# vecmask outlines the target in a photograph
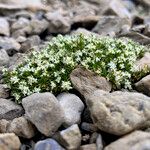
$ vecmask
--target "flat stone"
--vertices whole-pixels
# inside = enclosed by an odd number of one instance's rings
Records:
[[[19,150],[21,145],[21,143],[18,137],[13,133],[7,133],[3,134],[0,134],[0,150]]]
[[[104,150],[129,150],[133,149],[131,150],[149,150],[150,148],[150,133],[148,133],[141,131],[136,131],[134,132],[130,133],[132,134],[127,135],[112,143],[104,148]]]
[[[113,31],[116,35],[117,34],[122,30],[123,26],[127,25],[128,26],[130,27],[131,25],[131,21],[127,18],[123,18],[115,16],[101,16],[99,20],[95,27],[92,30],[92,31],[97,33],[101,35],[107,35],[112,33]]]
[[[0,119],[4,119],[8,120],[6,119],[10,120],[14,119],[14,118],[22,116],[22,115],[24,112],[23,108],[19,105],[18,105],[14,102],[10,100],[0,98]]]
[[[53,94],[46,92],[48,93],[38,93],[32,94],[32,95],[27,97],[22,100],[22,104],[25,110],[25,115],[29,121],[31,121],[37,128],[40,132],[47,136],[50,136],[54,134],[57,129],[61,126],[64,120],[64,113],[58,101]]]
[[[9,36],[10,36],[9,23],[5,18],[0,17],[0,35]]]
[[[106,91],[111,91],[112,86],[111,85],[105,78],[98,75],[90,71],[80,67],[72,71],[71,75],[70,76],[71,81],[75,89],[79,91],[82,95],[86,97],[87,95],[91,95],[94,91],[98,90],[98,89]]]
[[[150,97],[144,95],[140,93],[130,92],[124,92],[118,91],[111,93],[97,91],[92,95],[88,97],[87,96],[86,102],[90,110],[91,114],[91,116],[95,125],[101,130],[108,133],[116,135],[124,135],[137,129],[141,129],[144,128],[149,127],[149,123],[150,113],[149,111],[150,107]]]
[[[79,124],[81,120],[81,113],[82,113],[84,108],[84,104],[83,103],[79,97],[73,94],[67,93],[61,93],[63,94],[59,94],[57,97],[58,100],[60,104],[61,105],[64,112],[65,118],[65,120],[63,124],[67,127],[72,125],[75,124]]]

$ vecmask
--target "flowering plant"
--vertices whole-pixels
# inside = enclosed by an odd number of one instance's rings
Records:
[[[98,74],[104,77],[111,82],[114,86],[114,88],[131,88],[131,77],[134,72],[134,65],[137,58],[141,57],[145,51],[144,47],[128,39],[124,40],[105,37],[100,38],[93,36],[88,37],[82,35],[66,36],[59,35],[51,40],[46,48],[41,51],[34,51],[25,59],[24,63],[21,64],[12,71],[4,71],[4,80],[11,89],[11,93],[15,98],[17,102],[21,103],[21,98],[36,92],[41,92],[50,91],[54,93],[58,93],[64,91],[72,89],[71,82],[69,76],[72,71],[77,65],[81,65],[86,68],[93,71]]]

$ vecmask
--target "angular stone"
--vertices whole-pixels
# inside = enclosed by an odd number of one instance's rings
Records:
[[[70,127],[62,131],[60,131],[60,141],[59,141],[66,149],[70,150],[74,149],[78,149],[80,147],[81,143],[81,134],[79,128],[77,124],[73,125]]]
[[[10,125],[10,121],[3,119],[1,119],[0,122],[0,133],[7,133],[8,126]]]
[[[134,41],[139,43],[143,45],[148,45],[150,42],[150,38],[149,37],[144,35],[137,32],[131,31],[128,32],[123,34],[118,35],[118,37],[126,37],[132,39]]]
[[[0,66],[7,66],[9,63],[9,57],[7,53],[4,49],[0,49]]]
[[[63,14],[62,14],[58,11],[54,11],[56,12],[50,12],[46,14],[46,17],[49,22],[49,26],[48,31],[51,33],[66,33],[70,31],[71,25],[70,20],[67,16],[63,16]]]
[[[81,146],[79,150],[97,150],[96,144],[89,144]],[[99,150],[99,149],[98,148],[98,150]]]
[[[90,71],[80,67],[76,69],[72,71],[72,72],[70,76],[71,81],[75,89],[79,91],[82,95],[86,97],[87,95],[91,95],[94,91],[98,90],[98,89],[106,91],[111,91],[112,86],[111,85],[104,77],[100,77],[100,76]]]
[[[142,94],[133,92],[125,92],[117,91],[112,93],[102,92],[99,91],[90,96],[86,99],[86,102],[90,110],[92,118],[94,123],[100,130],[116,135],[124,135],[128,133],[137,129],[141,129],[144,128],[149,127],[150,111],[149,112],[150,106],[150,98]]]
[[[6,133],[4,134],[0,134],[0,150],[19,150],[21,145],[19,138],[13,133]]]
[[[112,143],[104,148],[104,150],[129,150],[133,149],[131,150],[149,150],[150,148],[150,133],[148,133],[141,131],[136,131],[134,132],[130,133],[132,134],[127,135]]]
[[[150,96],[150,75],[149,75],[145,77],[140,80],[139,82],[135,83],[135,87],[137,91],[141,92],[149,96]]]
[[[124,26],[126,25],[130,27],[131,25],[131,21],[129,19],[125,18],[118,17],[114,16],[103,16],[101,17],[100,17],[99,21],[96,26],[92,29],[92,31],[97,33],[101,35],[107,35],[112,33],[113,31],[116,34],[120,32],[123,27]]]
[[[64,126],[68,126],[67,127],[72,125],[75,124],[79,124],[81,120],[81,114],[84,108],[84,104],[83,103],[79,97],[73,94],[65,93],[61,93],[63,94],[59,94],[57,97],[57,98],[59,101],[60,105],[61,105],[63,110],[64,110],[65,119],[64,124]]]
[[[55,132],[62,124],[64,120],[64,113],[58,101],[53,94],[46,92],[48,93],[38,93],[32,94],[32,95],[27,97],[22,100],[22,104],[25,110],[25,114],[28,120],[30,120],[37,128],[40,132],[47,136],[50,136],[55,133]]]
[[[8,120],[6,119],[10,120],[14,119],[14,118],[22,116],[23,112],[24,114],[23,108],[19,105],[18,105],[14,102],[9,100],[0,98],[0,119],[4,119]]]
[[[10,36],[9,23],[5,18],[0,17],[0,35],[9,36]]]
[[[0,84],[0,98],[4,98],[4,99],[9,97],[9,88],[8,90],[7,85],[3,84]]]
[[[48,139],[40,141],[35,144],[34,150],[66,150],[60,146],[55,140],[51,139]]]
[[[18,117],[20,118],[16,118],[13,120],[12,121],[9,126],[7,130],[7,132],[11,133],[15,133],[17,136],[22,137],[29,139],[33,137],[34,137],[35,134],[35,130],[36,131],[34,126],[24,117]]]

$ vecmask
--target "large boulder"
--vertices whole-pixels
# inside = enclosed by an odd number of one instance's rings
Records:
[[[14,102],[6,99],[0,98],[0,119],[4,119],[8,120],[6,119],[10,120],[14,119],[14,118],[22,116],[22,115],[24,112],[23,108],[19,105],[18,105]]]
[[[94,91],[99,89],[102,90],[107,91],[111,91],[112,86],[111,85],[104,77],[100,77],[100,76],[88,70],[81,67],[78,68],[72,71],[71,75],[70,76],[71,81],[75,89],[78,90],[85,98],[87,95],[91,95]]]
[[[79,97],[73,94],[65,93],[61,93],[63,94],[59,94],[57,97],[57,98],[59,101],[60,105],[61,105],[63,110],[64,110],[65,119],[64,124],[64,126],[70,126],[74,124],[79,124],[81,120],[81,113],[82,113],[84,108],[84,104],[83,103]]]
[[[4,18],[0,17],[0,35],[9,36],[10,35],[9,22]]]
[[[32,94],[32,95],[27,97],[22,100],[22,104],[25,110],[25,115],[27,118],[29,120],[35,125],[40,132],[47,136],[51,136],[62,124],[64,121],[64,113],[58,101],[53,94],[46,92],[48,93],[38,93]]]
[[[142,94],[133,92],[124,92],[118,91],[111,93],[104,92],[100,91],[95,91],[93,95],[89,96],[86,100],[86,102],[90,110],[93,121],[98,128],[103,131],[116,135],[124,135],[134,130],[149,127],[150,111],[150,98]]]
[[[150,148],[150,133],[148,133],[141,131],[136,131],[132,133],[123,137],[116,141],[105,147],[104,150],[121,150],[119,149],[124,150],[149,150]]]

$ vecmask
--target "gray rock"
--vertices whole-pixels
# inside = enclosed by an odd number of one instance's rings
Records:
[[[9,36],[10,36],[9,23],[5,18],[0,17],[0,35]]]
[[[100,150],[98,149],[97,149],[96,144],[89,144],[81,146],[79,150]]]
[[[26,18],[21,17],[21,19],[20,17],[17,21],[12,24],[11,28],[12,32],[16,30],[23,29],[27,26],[29,25],[30,21]]]
[[[51,33],[66,33],[70,31],[71,25],[70,19],[66,16],[63,16],[60,11],[56,11],[54,12],[48,12],[46,15],[47,20],[49,21],[49,26],[48,31]]]
[[[65,149],[61,147],[55,140],[51,139],[45,139],[47,140],[40,141],[35,144],[34,150],[63,150]]]
[[[40,20],[36,19],[32,19],[34,20],[31,20],[30,25],[32,29],[31,35],[32,34],[39,34],[43,33],[47,28],[48,30],[49,25],[48,21],[47,21],[44,19]]]
[[[103,147],[103,142],[101,134],[98,134],[96,141],[97,150],[103,150],[104,146]]]
[[[24,114],[23,108],[19,105],[18,105],[12,101],[5,99],[0,98],[0,119],[4,119],[8,120],[6,119],[10,120],[14,119],[14,118],[22,116],[23,112]]]
[[[10,125],[10,121],[3,119],[1,119],[0,122],[0,133],[7,133],[8,126]]]
[[[75,89],[77,90],[85,97],[92,94],[92,93],[98,89],[100,89],[106,91],[111,91],[111,87],[112,87],[110,83],[103,77],[101,77],[90,71],[80,67],[72,71],[71,75],[70,76],[71,81]]]
[[[0,150],[19,150],[21,145],[21,143],[18,137],[13,133],[7,133],[3,134],[0,134]]]
[[[137,91],[141,92],[149,96],[150,96],[150,75],[149,75],[145,77],[140,80],[139,82],[135,83],[135,87]]]
[[[3,37],[5,38],[0,37],[0,48],[5,49],[7,51],[8,55],[12,56],[15,52],[18,52],[21,46],[18,42],[15,42],[17,41],[12,38],[11,38]]]
[[[149,37],[150,37],[150,24],[146,25],[144,32],[144,36],[145,35]]]
[[[139,43],[143,45],[148,45],[150,42],[150,38],[149,37],[144,35],[137,32],[131,31],[128,32],[123,34],[118,35],[118,37],[126,37],[132,39],[134,41]]]
[[[64,110],[65,119],[64,124],[65,127],[70,126],[74,124],[79,124],[81,120],[81,114],[84,108],[84,104],[83,103],[79,97],[73,94],[65,93],[61,93],[63,94],[59,94],[57,97],[57,98],[59,101],[60,105],[61,105],[63,110]]]
[[[127,135],[112,143],[104,148],[104,150],[121,150],[119,149],[124,150],[149,150],[150,148],[150,133],[148,133],[141,131],[136,131],[134,132],[130,133],[132,134]]]
[[[53,94],[46,92],[48,93],[38,93],[32,94],[32,95],[27,97],[22,100],[22,104],[25,110],[25,114],[28,120],[30,120],[37,128],[40,132],[47,136],[51,136],[62,124],[64,120],[64,113],[58,101]]]
[[[89,132],[93,132],[92,133],[97,131],[98,130],[96,126],[95,125],[90,123],[82,122],[81,127],[81,129]]]
[[[124,92],[118,91],[111,93],[103,92],[103,93],[99,91],[90,96],[86,99],[87,104],[90,110],[93,121],[98,128],[103,131],[116,135],[123,135],[128,133],[134,130],[148,127],[149,125],[150,111],[149,113],[150,105],[150,98],[142,94],[133,92]]]
[[[68,150],[78,149],[80,147],[81,143],[81,134],[79,128],[77,124],[75,124],[70,127],[62,131],[60,131],[60,138],[59,136],[60,140],[59,142],[62,144],[60,145],[62,145]]]
[[[28,38],[27,39],[24,43],[21,44],[20,52],[24,52],[23,53],[28,51],[35,46],[39,46],[39,45],[41,41],[40,37],[38,35],[34,35]]]
[[[136,61],[135,66],[136,66],[136,70],[139,71],[143,70],[146,66],[147,67],[150,68],[150,53],[148,52],[146,52],[142,58],[140,60]]]
[[[9,57],[7,53],[4,49],[0,49],[0,66],[7,66],[9,63]]]
[[[122,1],[120,0],[104,0],[106,1],[101,1],[100,3],[99,14],[102,15],[113,15],[123,18],[130,18],[131,16],[131,15],[126,7],[124,6]]]
[[[8,90],[7,85],[3,84],[0,84],[0,98],[4,98],[4,99],[9,97],[9,88]]]
[[[16,118],[13,120],[12,121],[8,127],[7,128],[7,132],[11,133],[15,133],[17,136],[22,137],[29,139],[33,137],[34,137],[35,133],[35,131],[36,131],[34,126],[24,117],[18,117],[20,118]]]
[[[122,27],[126,25],[130,27],[131,25],[131,21],[129,19],[125,18],[118,17],[114,16],[103,16],[101,17],[100,17],[99,21],[96,26],[92,29],[92,31],[100,34],[101,35],[107,35],[112,33],[113,31],[116,35],[117,34],[122,30]]]

